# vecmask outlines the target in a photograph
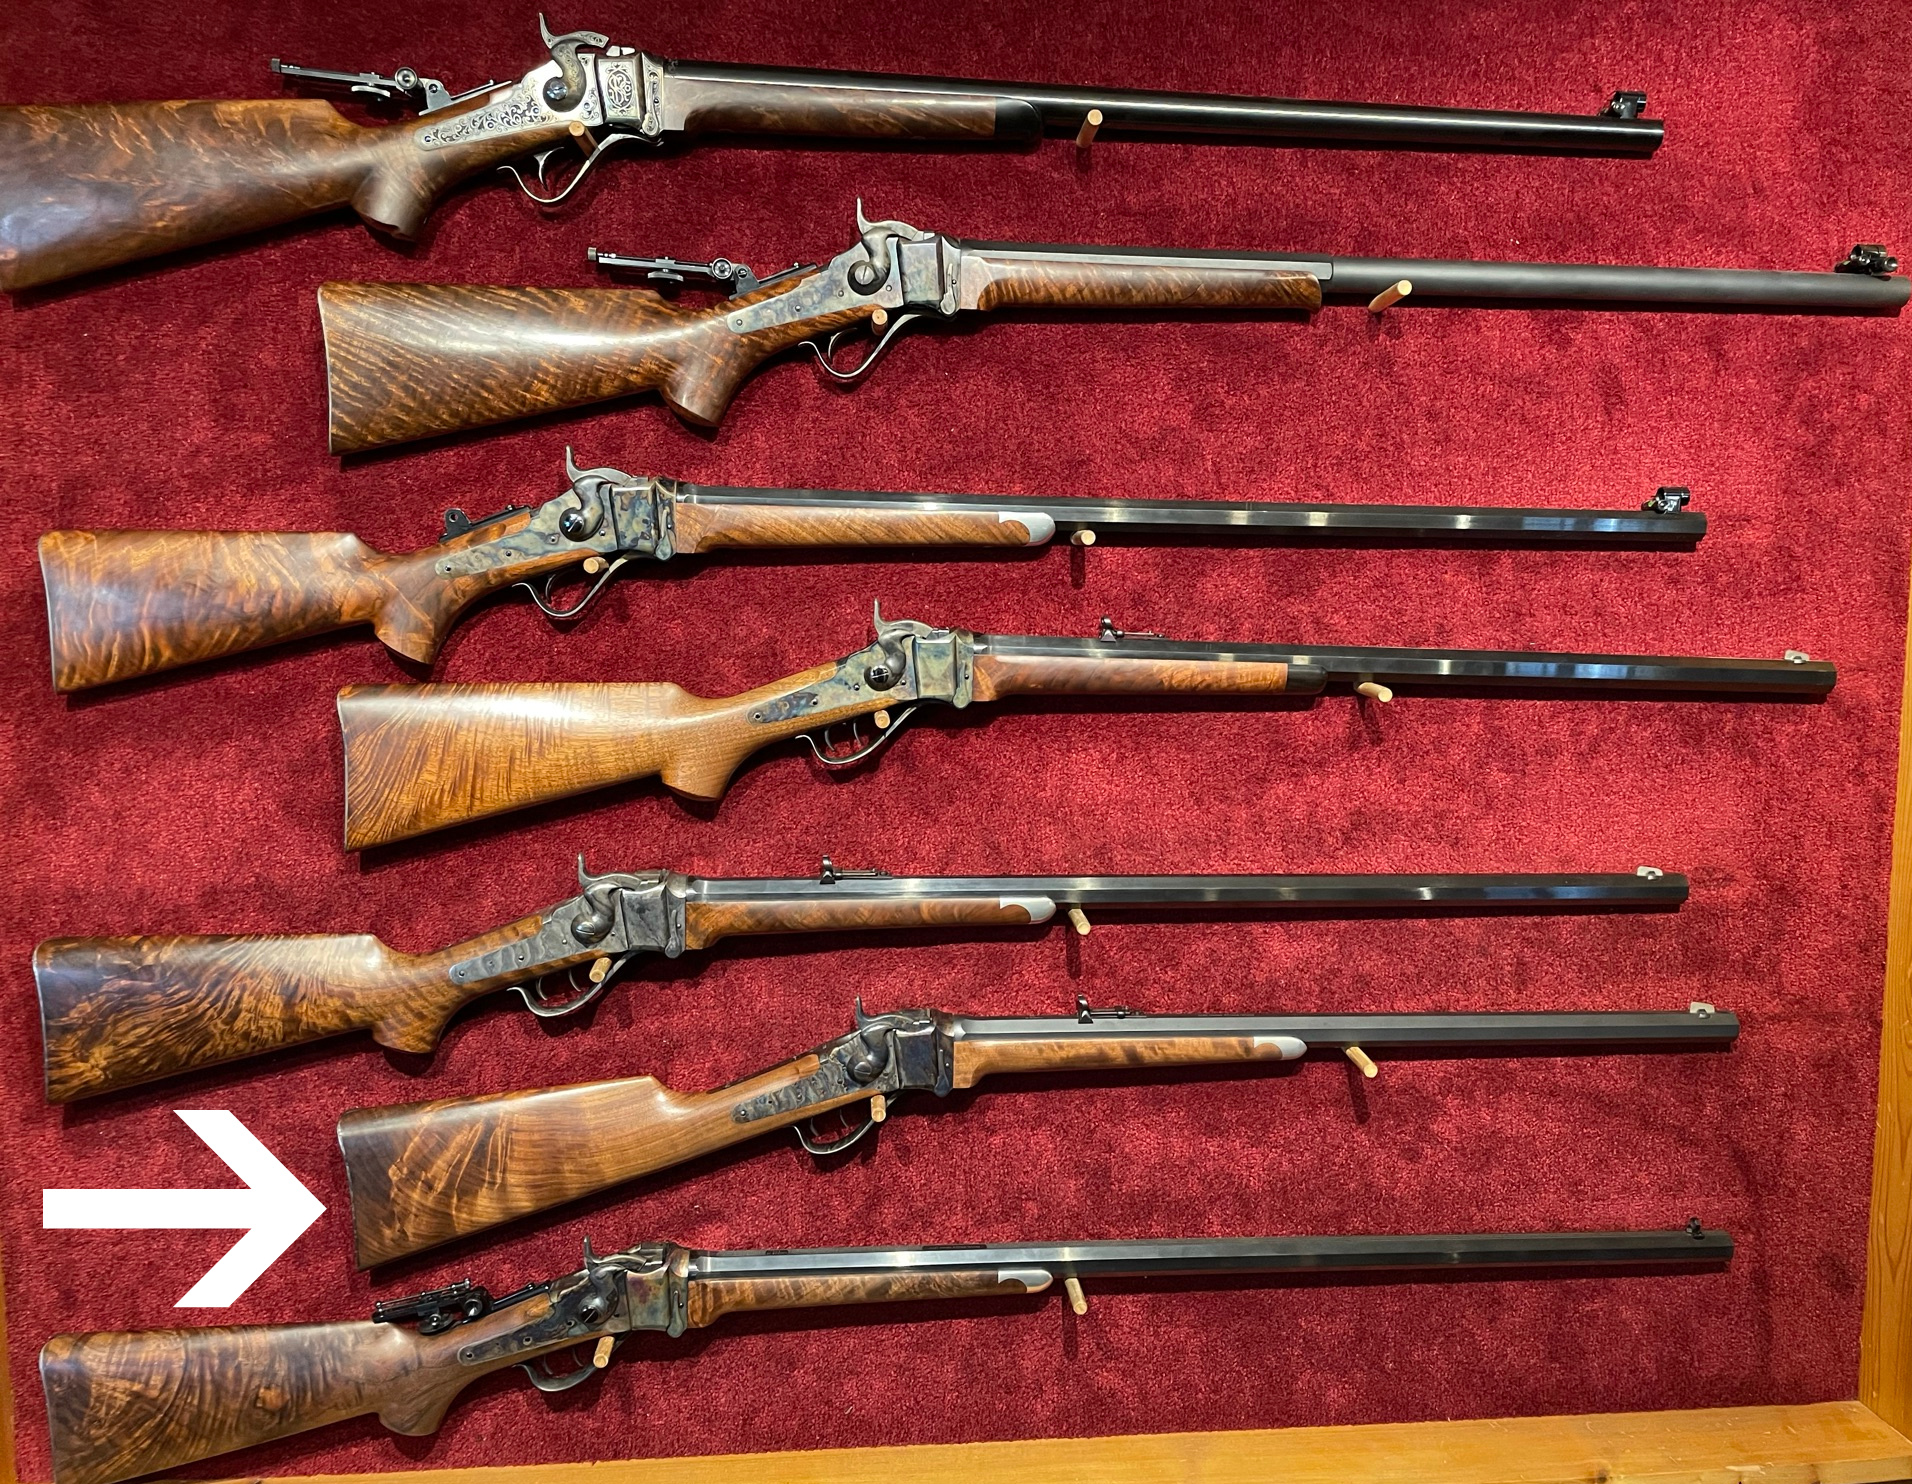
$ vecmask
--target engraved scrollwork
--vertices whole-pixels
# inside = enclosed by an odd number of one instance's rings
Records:
[[[536,100],[520,95],[505,98],[424,131],[420,136],[420,144],[427,148],[444,148],[482,137],[527,127],[543,122],[548,114]]]
[[[599,72],[608,115],[628,115],[635,99],[635,81],[632,64],[628,62],[609,62],[600,64]]]

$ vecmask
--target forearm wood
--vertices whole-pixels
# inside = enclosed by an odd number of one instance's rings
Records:
[[[1022,1294],[1029,1291],[1021,1282],[990,1269],[940,1274],[881,1274],[807,1278],[692,1279],[688,1295],[688,1325],[693,1328],[707,1326],[726,1314],[755,1311]]]
[[[366,1322],[272,1326],[221,1327],[55,1336],[41,1351],[40,1370],[49,1416],[56,1484],[112,1484],[363,1415],[376,1414],[388,1429],[411,1436],[434,1433],[456,1395],[483,1375],[566,1346],[549,1344],[469,1366],[458,1361],[460,1347],[504,1333],[549,1311],[543,1296],[433,1337],[399,1326]]]
[[[367,1269],[653,1173],[868,1097],[859,1091],[739,1122],[734,1112],[750,1100],[787,1088],[817,1070],[817,1057],[809,1055],[711,1093],[678,1093],[646,1076],[486,1097],[473,1097],[348,1112],[339,1120],[338,1135],[350,1186],[358,1266]]]
[[[688,901],[685,907],[687,948],[702,948],[728,936],[947,926],[1021,926],[1033,922],[1027,907],[1018,902],[989,899],[919,900],[773,903]]]
[[[1091,259],[1040,261],[992,258],[972,251],[965,255],[964,303],[983,311],[1013,308],[1222,309],[1295,309],[1311,311],[1321,308],[1321,287],[1314,275],[1298,272],[1212,267],[1182,267],[1100,264]]]
[[[1020,520],[1002,519],[990,512],[954,512],[759,505],[705,505],[680,500],[672,512],[678,552],[692,554],[725,548],[944,546],[1024,546],[1032,544],[1029,527]]]
[[[656,389],[678,415],[697,425],[716,426],[742,381],[763,361],[803,339],[866,319],[874,307],[866,301],[798,323],[741,334],[730,329],[725,318],[740,306],[784,292],[801,280],[790,280],[746,297],[695,308],[681,307],[646,289],[558,289],[398,284],[327,283],[319,290],[330,398],[330,447],[340,455]]]
[[[982,702],[1009,696],[1070,694],[1239,695],[1279,694],[1287,689],[1289,666],[1284,662],[1180,661],[1150,659],[1113,654],[1107,657],[1027,657],[980,653],[975,658],[973,678],[974,698]]]
[[[361,849],[654,774],[673,791],[698,800],[716,800],[743,759],[768,744],[881,708],[880,692],[861,697],[854,706],[806,711],[775,721],[753,719],[763,705],[833,676],[837,667],[827,664],[738,696],[706,700],[669,683],[512,685],[354,686],[340,692],[338,707],[344,739],[347,849]]]
[[[912,95],[844,87],[815,87],[676,78],[665,76],[662,101],[666,129],[680,129],[687,133],[758,133],[880,139],[989,139],[997,134],[998,105],[995,99],[931,94]]]
[[[532,917],[423,956],[395,952],[373,935],[249,936],[161,936],[48,940],[33,957],[44,1045],[47,1098],[56,1104],[363,1028],[382,1044],[411,1053],[432,1051],[452,1015],[466,1002],[515,981],[509,973],[454,983],[451,965],[535,932],[542,919]]]
[[[1168,1037],[1152,1040],[1129,1039],[1032,1041],[964,1037],[953,1042],[953,1082],[956,1087],[971,1087],[988,1075],[1002,1074],[1131,1069],[1144,1070],[1154,1067],[1282,1061],[1281,1048],[1268,1038],[1259,1046],[1252,1037]]]
[[[0,288],[15,290],[351,205],[366,222],[404,238],[416,233],[439,195],[456,181],[564,137],[562,127],[490,137],[448,149],[422,150],[415,136],[452,116],[447,114],[371,128],[349,122],[324,100],[281,99],[0,107]]]

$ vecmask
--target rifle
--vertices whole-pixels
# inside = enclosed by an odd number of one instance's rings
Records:
[[[349,121],[321,98],[0,107],[0,288],[15,290],[349,206],[370,226],[409,240],[452,185],[499,168],[541,207],[562,202],[606,155],[619,147],[713,134],[982,143],[1035,141],[1045,133],[1203,134],[1235,137],[1648,155],[1664,136],[1661,122],[1643,118],[1645,93],[1617,91],[1598,117],[1066,87],[680,61],[651,57],[586,30],[554,35],[539,19],[547,57],[516,82],[491,81],[460,93],[406,65],[386,74],[310,68],[271,59],[271,71],[295,85],[341,91],[358,101],[417,109],[416,120],[370,128]],[[561,188],[546,176],[550,156],[576,147],[579,164]],[[535,188],[513,163],[533,159]]]
[[[578,894],[543,910],[446,947],[418,955],[394,951],[373,935],[229,936],[185,935],[50,939],[34,955],[49,1102],[61,1103],[347,1032],[368,1029],[379,1044],[403,1052],[432,1052],[453,1015],[471,1001],[510,988],[539,1018],[556,1019],[584,1009],[640,953],[674,958],[729,937],[780,933],[1026,927],[1065,911],[1245,908],[1352,911],[1677,909],[1688,897],[1687,877],[1642,866],[1636,874],[1230,875],[894,877],[878,871],[839,870],[827,856],[815,878],[699,878],[664,870],[592,875],[578,859]]]
[[[1770,698],[1817,698],[1832,689],[1835,668],[1794,651],[1781,661],[1557,653],[1196,643],[1125,633],[1103,617],[1097,638],[990,635],[883,618],[877,608],[875,642],[850,655],[734,696],[704,699],[670,683],[360,685],[340,690],[337,706],[344,740],[346,849],[361,849],[654,775],[683,798],[715,801],[746,757],[774,743],[800,737],[826,767],[852,766],[874,754],[923,705],[967,706],[1009,698],[1095,695],[1259,698],[1316,694],[1333,684],[1385,702],[1399,685],[1427,689],[1737,694]],[[876,734],[866,742],[854,723],[870,718]],[[852,727],[848,743],[831,742],[834,727]]]
[[[993,1074],[1095,1071],[1293,1061],[1316,1049],[1338,1050],[1369,1076],[1377,1070],[1368,1051],[1548,1053],[1728,1049],[1739,1033],[1738,1018],[1697,1002],[1685,1012],[1153,1016],[1125,1008],[1093,1010],[1080,995],[1076,1016],[982,1019],[923,1009],[868,1016],[858,1001],[853,1030],[798,1057],[709,1093],[678,1093],[647,1076],[349,1111],[338,1121],[338,1139],[347,1172],[359,1268],[394,1261],[788,1127],[812,1156],[840,1154],[886,1120],[902,1093],[929,1092],[944,1098]],[[854,1128],[831,1135],[817,1120],[867,1104]]]
[[[566,489],[538,506],[512,506],[482,521],[449,509],[439,544],[404,554],[378,553],[350,534],[55,530],[39,539],[55,690],[73,691],[353,625],[370,624],[381,641],[406,658],[429,664],[459,617],[480,599],[507,587],[522,588],[553,621],[575,619],[630,563],[738,549],[1040,546],[1058,535],[1088,545],[1106,536],[1139,541],[1186,539],[1510,543],[1555,547],[1690,547],[1706,533],[1706,516],[1686,510],[1688,490],[1663,486],[1636,511],[1155,499],[1096,499],[724,487],[576,465],[566,449]],[[579,598],[559,607],[553,584],[581,566],[590,585]]]
[[[1446,1273],[1459,1269],[1508,1275],[1574,1268],[1689,1271],[1724,1267],[1733,1257],[1733,1238],[1694,1219],[1680,1230],[1244,1238],[704,1252],[658,1241],[600,1257],[586,1244],[582,1269],[498,1298],[468,1280],[375,1308],[370,1321],[57,1335],[40,1355],[57,1484],[111,1484],[368,1414],[409,1437],[434,1433],[459,1393],[482,1376],[520,1365],[540,1391],[565,1391],[593,1378],[631,1332],[658,1331],[675,1338],[729,1314],[876,1303],[1040,1295],[1062,1280],[1074,1301],[1093,1280],[1236,1274]]]
[[[1881,247],[1862,244],[1832,273],[1388,259],[965,241],[893,220],[869,222],[858,202],[856,243],[821,267],[801,263],[763,279],[730,258],[701,264],[591,252],[599,266],[642,269],[663,287],[699,275],[729,291],[720,303],[687,309],[646,288],[550,289],[391,283],[326,283],[318,292],[327,359],[331,451],[344,454],[655,390],[675,413],[693,425],[716,426],[744,379],[771,356],[803,346],[838,383],[854,383],[870,372],[906,327],[974,311],[1034,309],[1305,311],[1320,309],[1325,294],[1368,301],[1408,284],[1413,305],[1428,300],[1528,305],[1570,300],[1676,308],[1732,306],[1886,312],[1907,302],[1907,282]],[[839,342],[866,331],[878,336],[854,365],[838,358]]]

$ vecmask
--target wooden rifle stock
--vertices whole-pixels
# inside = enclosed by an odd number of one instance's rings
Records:
[[[804,271],[715,304],[684,308],[645,288],[559,289],[328,282],[318,293],[327,347],[331,451],[343,454],[655,390],[685,421],[715,427],[741,384],[762,362],[805,341],[822,342],[851,326],[886,323],[879,299],[843,285],[843,257],[821,269]],[[1102,309],[1318,309],[1321,283],[1307,272],[1221,265],[1100,261],[1093,256],[1037,261],[990,253],[987,245],[963,253],[960,308],[982,310],[1043,307]],[[787,297],[796,310],[762,324],[747,311]]]
[[[422,131],[445,124],[450,112],[377,127],[355,125],[322,99],[253,100],[0,107],[0,289],[17,290],[349,206],[367,223],[403,239],[415,235],[439,197],[459,180],[566,137],[564,126],[477,136],[467,143],[426,150],[417,141]]]
[[[358,1322],[179,1329],[55,1336],[41,1349],[40,1372],[48,1408],[55,1484],[111,1484],[372,1413],[393,1432],[415,1436],[434,1433],[458,1394],[483,1375],[571,1346],[572,1339],[470,1362],[460,1360],[460,1349],[521,1327],[548,1299],[538,1297],[432,1336],[393,1323]]]
[[[857,664],[826,664],[737,696],[707,700],[670,683],[491,684],[347,687],[337,703],[345,746],[345,848],[358,850],[653,775],[684,798],[718,800],[743,760],[764,747],[903,704],[887,691],[841,680]],[[974,673],[975,701],[1013,694],[1271,695],[1320,683],[1279,662],[1177,661],[1113,654],[1088,659],[977,656]]]
[[[420,1053],[432,1051],[453,1015],[469,1001],[520,980],[514,970],[454,979],[451,967],[534,932],[542,920],[533,916],[450,947],[419,955],[396,952],[371,934],[292,936],[164,936],[54,939],[40,944],[33,959],[45,1053],[46,1096],[57,1104],[293,1045],[361,1029],[392,1049]],[[574,961],[588,962],[593,951],[580,947]]]
[[[653,390],[681,417],[700,426],[716,426],[743,380],[763,361],[814,335],[830,333],[868,318],[875,304],[867,301],[770,329],[738,334],[725,322],[739,307],[786,292],[785,283],[700,308],[681,306],[648,289],[543,289],[410,284],[326,283],[319,291],[329,387],[330,450],[342,455]]]
[[[853,1082],[826,1096],[813,1091],[821,1058],[816,1051],[709,1093],[679,1093],[646,1076],[535,1090],[348,1111],[339,1121],[338,1137],[348,1176],[358,1265],[367,1269],[528,1216],[869,1099],[870,1090]],[[1070,1071],[1280,1061],[1294,1055],[1276,1037],[1165,1035],[1158,1037],[966,1038],[953,1044],[953,1088],[969,1088],[991,1073]]]
[[[573,549],[490,568],[442,575],[437,564],[465,549],[511,536],[528,524],[530,513],[519,513],[423,550],[394,556],[375,551],[350,534],[117,531],[54,531],[42,536],[38,547],[47,600],[54,687],[65,693],[353,625],[370,624],[387,647],[422,664],[433,660],[461,612],[497,588],[560,569],[581,559]]]

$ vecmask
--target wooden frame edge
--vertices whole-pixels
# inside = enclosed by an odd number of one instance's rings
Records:
[[[1901,1432],[1912,1426],[1912,1252],[1908,1252],[1908,1232],[1912,1227],[1912,635],[1909,631],[1901,712],[1888,909],[1888,928],[1866,1289],[1861,1335],[1860,1401]]]
[[[1579,1484],[1748,1484],[1878,1484],[1912,1477],[1912,1442],[1856,1401],[1784,1406],[970,1443],[414,1472],[400,1476],[413,1484],[727,1484],[774,1479],[780,1484],[836,1484],[843,1479],[907,1479],[913,1484],[1046,1484],[1062,1478],[1085,1484],[1138,1484],[1199,1479],[1205,1484]],[[300,1480],[296,1484],[365,1484],[366,1475],[332,1475]]]

